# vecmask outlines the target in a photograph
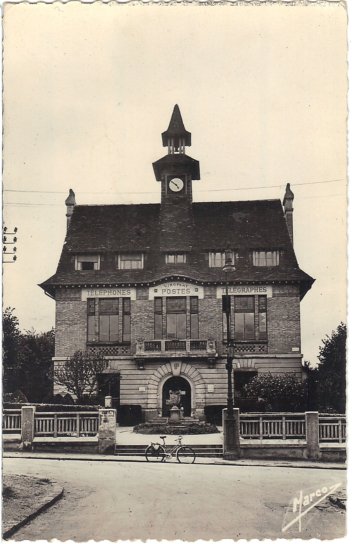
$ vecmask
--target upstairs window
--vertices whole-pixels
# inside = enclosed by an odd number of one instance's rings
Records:
[[[235,341],[255,340],[255,296],[235,296]]]
[[[154,339],[160,339],[164,338],[173,339],[183,339],[190,338],[194,340],[199,338],[199,302],[198,297],[190,296],[192,297],[155,297],[154,302]]]
[[[256,296],[234,296],[234,311],[235,341],[253,341],[255,340],[262,341],[267,341],[267,297],[263,295]]]
[[[86,270],[100,270],[100,256],[98,255],[77,255],[75,258],[75,270],[85,271]]]
[[[119,326],[118,322],[119,310],[119,299],[99,299],[99,342],[118,342],[119,338],[118,333]]]
[[[106,298],[102,299],[87,299],[87,341],[101,343],[130,343],[131,339],[131,303],[129,298]]]
[[[277,266],[279,265],[279,252],[280,251],[277,250],[273,251],[253,251],[253,265],[256,266],[262,266],[266,267]]]
[[[186,338],[186,297],[168,297],[166,300],[166,318],[167,338],[183,339]]]
[[[186,254],[184,253],[169,253],[165,255],[165,260],[166,264],[182,264],[186,263]]]
[[[144,257],[142,253],[123,253],[118,255],[117,260],[117,269],[143,269],[144,265]]]
[[[214,252],[209,252],[209,267],[222,267],[225,265],[226,257],[226,252],[224,251],[218,251]],[[231,251],[233,252],[230,252],[232,260],[232,264],[235,264],[236,259],[237,260],[238,256],[237,252]]]

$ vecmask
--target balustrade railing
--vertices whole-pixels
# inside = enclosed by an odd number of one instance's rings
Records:
[[[200,354],[214,357],[216,354],[216,343],[214,340],[186,339],[181,340],[179,339],[163,339],[159,340],[137,341],[136,354],[138,356],[160,354],[165,352],[169,353],[174,352],[190,354],[196,356]]]
[[[44,436],[57,438],[58,437],[72,437],[95,436],[98,432],[98,412],[62,412],[58,413],[48,412],[37,412],[35,415],[35,436]]]
[[[2,427],[3,433],[13,433],[13,434],[21,432],[21,409],[3,409],[3,420]]]
[[[244,414],[240,414],[240,434],[242,438],[263,439],[305,439],[306,435],[305,420],[305,413],[268,414],[262,413],[254,413]]]
[[[341,443],[346,441],[346,416],[344,415],[331,416],[327,415],[319,415],[319,438],[320,442],[337,442]]]

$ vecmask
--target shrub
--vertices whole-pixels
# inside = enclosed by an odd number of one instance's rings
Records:
[[[181,426],[183,425],[174,425],[170,424],[158,423],[155,424],[151,423],[145,423],[137,425],[133,428],[134,432],[144,434],[159,434],[163,433],[167,435],[206,434],[215,433],[220,433],[216,426],[208,423],[198,423],[196,422],[189,425]]]
[[[267,374],[261,374],[253,378],[244,388],[246,397],[252,397],[264,400],[269,410],[273,411],[301,411],[306,409],[307,389],[307,383],[298,379],[294,374],[278,375]]]

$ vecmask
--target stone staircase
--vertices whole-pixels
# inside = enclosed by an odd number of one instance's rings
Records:
[[[200,444],[196,445],[191,445],[191,446],[195,452],[197,457],[210,458],[210,457],[217,458],[222,458],[223,450],[223,446],[220,444]],[[144,445],[116,445],[115,451],[115,455],[122,457],[132,457],[145,456],[145,450],[148,445],[148,443]],[[189,444],[186,444],[187,447]]]

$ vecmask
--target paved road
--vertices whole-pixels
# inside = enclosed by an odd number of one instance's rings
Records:
[[[160,464],[112,462],[21,459],[4,459],[3,465],[4,473],[28,474],[55,479],[65,487],[64,498],[14,535],[12,540],[26,540],[51,539],[85,541],[90,540],[165,539],[172,540],[179,539],[191,541],[198,539],[282,538],[331,538],[344,536],[345,514],[325,499],[301,518],[301,533],[297,521],[284,533],[281,528],[295,518],[289,508],[290,502],[302,491],[304,495],[332,485],[345,483],[345,471],[337,470],[235,466],[179,465],[174,463]]]

